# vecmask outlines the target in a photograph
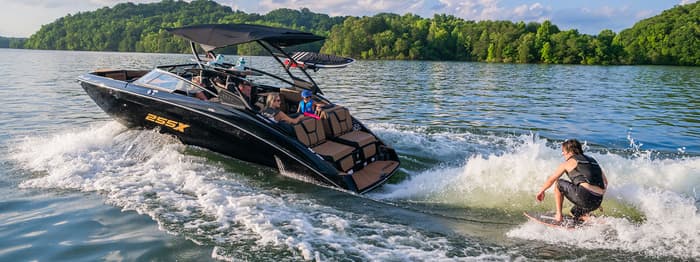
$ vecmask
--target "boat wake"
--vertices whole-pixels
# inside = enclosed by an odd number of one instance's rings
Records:
[[[543,203],[537,203],[534,196],[546,178],[562,160],[560,152],[555,143],[534,135],[495,137],[489,134],[475,135],[446,132],[429,134],[392,128],[381,129],[381,136],[395,138],[391,143],[407,147],[433,148],[441,143],[450,144],[454,149],[469,140],[490,141],[502,146],[487,154],[475,151],[453,165],[438,165],[423,171],[412,173],[409,178],[397,184],[390,184],[371,196],[383,200],[457,207],[468,209],[495,209],[510,217],[519,225],[506,233],[507,237],[545,241],[552,244],[567,245],[588,249],[606,249],[621,250],[653,256],[667,256],[688,259],[700,257],[700,219],[700,157],[680,155],[674,158],[653,158],[651,151],[641,151],[638,146],[632,148],[632,153],[624,156],[608,150],[590,153],[604,168],[610,185],[603,204],[604,210],[603,217],[593,226],[573,232],[553,229],[534,223],[528,222],[520,215],[523,211],[540,210],[552,210],[554,205],[550,188]],[[461,155],[455,150],[451,152],[441,152],[440,157]]]
[[[285,192],[278,188],[257,187],[254,177],[229,171],[219,163],[213,163],[204,157],[184,153],[189,148],[172,137],[147,130],[128,130],[113,122],[89,128],[46,137],[24,138],[12,151],[13,159],[24,168],[34,172],[19,185],[24,188],[65,189],[99,193],[104,196],[109,204],[150,216],[163,230],[186,237],[199,244],[214,246],[212,257],[222,259],[254,259],[258,257],[286,259],[325,260],[349,259],[354,260],[410,260],[445,259],[456,256],[469,258],[504,260],[513,258],[506,250],[495,247],[484,248],[475,240],[448,237],[390,221],[377,220],[369,214],[349,212],[325,205],[312,198],[292,192]],[[453,252],[456,245],[460,252]]]
[[[150,216],[163,230],[186,237],[199,244],[214,246],[212,257],[225,259],[266,257],[326,260],[349,258],[360,260],[412,260],[464,258],[506,260],[515,259],[504,247],[490,246],[483,248],[483,243],[463,236],[450,237],[389,219],[378,218],[370,213],[345,211],[302,193],[286,191],[274,186],[260,186],[260,179],[226,167],[221,163],[188,152],[189,148],[170,136],[143,130],[128,130],[113,121],[88,128],[50,136],[25,138],[17,143],[10,155],[22,167],[34,173],[19,185],[25,188],[66,189],[103,194],[109,204]],[[375,201],[422,209],[448,217],[452,214],[426,209],[430,206],[441,206],[467,210],[491,210],[482,214],[473,215],[464,221],[494,221],[494,229],[509,225],[504,237],[533,240],[586,249],[612,249],[652,256],[664,256],[696,260],[700,255],[700,218],[697,199],[700,182],[700,158],[688,156],[660,159],[641,151],[626,156],[605,151],[591,153],[603,166],[611,184],[604,202],[605,212],[601,223],[573,232],[558,231],[525,221],[520,214],[528,210],[552,210],[551,192],[543,204],[534,200],[535,192],[561,158],[555,143],[534,135],[510,136],[443,131],[397,126],[374,126],[375,130],[404,156],[406,178],[398,183],[388,184],[369,195],[370,199],[346,196],[370,206]],[[258,175],[276,175],[275,171],[252,167]],[[505,219],[493,219],[494,213]]]

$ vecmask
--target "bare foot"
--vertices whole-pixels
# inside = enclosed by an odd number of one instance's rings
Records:
[[[554,217],[554,220],[557,222],[561,222],[563,221],[563,217],[561,213],[556,213]]]

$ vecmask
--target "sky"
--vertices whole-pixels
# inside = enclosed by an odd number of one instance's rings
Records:
[[[576,29],[582,33],[595,35],[605,28],[617,32],[630,27],[639,20],[660,14],[664,10],[680,5],[696,2],[698,0],[588,0],[582,1],[558,0],[386,0],[215,0],[221,4],[249,13],[263,14],[278,8],[299,9],[305,7],[314,12],[332,15],[370,16],[383,12],[400,14],[411,13],[428,18],[436,14],[448,14],[468,20],[500,20],[538,22],[549,20],[563,30]],[[79,12],[90,11],[106,6],[111,7],[118,3],[127,2],[123,0],[0,0],[0,36],[11,37],[28,37],[38,31],[42,25],[50,23],[63,16]],[[138,3],[159,2],[151,0],[131,0],[130,2]]]

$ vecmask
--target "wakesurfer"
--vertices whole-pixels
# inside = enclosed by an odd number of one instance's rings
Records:
[[[562,222],[562,210],[563,198],[565,197],[574,204],[571,213],[575,219],[582,220],[586,218],[589,213],[599,208],[603,199],[607,186],[607,179],[603,171],[597,161],[593,158],[584,154],[581,144],[577,139],[569,139],[562,143],[562,154],[565,160],[558,167],[551,176],[549,176],[537,194],[536,199],[540,202],[544,200],[546,190],[556,182],[554,189],[554,195],[556,206],[555,221]],[[559,179],[565,172],[571,181]]]

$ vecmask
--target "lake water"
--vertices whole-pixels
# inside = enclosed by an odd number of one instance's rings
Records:
[[[394,146],[401,156],[402,168],[397,178],[369,195],[358,196],[281,176],[276,170],[239,161],[199,148],[184,145],[171,137],[146,130],[129,130],[113,121],[94,104],[75,80],[78,75],[100,68],[151,68],[160,64],[189,62],[188,55],[44,51],[0,49],[0,66],[4,75],[0,90],[0,261],[62,261],[128,260],[188,261],[231,260],[278,261],[467,261],[556,260],[655,261],[700,260],[700,68],[649,66],[516,65],[449,62],[387,61],[359,61],[346,69],[311,72],[330,100],[346,106],[387,143]],[[536,203],[534,195],[562,158],[558,145],[566,138],[578,138],[605,169],[610,185],[603,204],[604,214],[593,225],[573,231],[548,228],[526,220],[521,212],[553,210],[551,188],[544,203]],[[267,67],[270,58],[248,57],[253,66]]]

